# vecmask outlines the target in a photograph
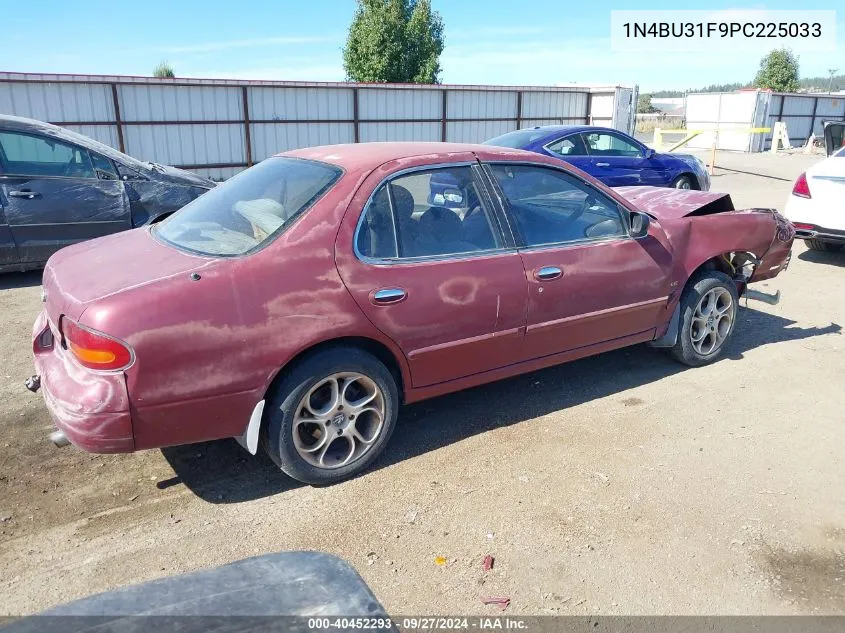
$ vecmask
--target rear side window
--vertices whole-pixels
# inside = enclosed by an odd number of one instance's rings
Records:
[[[12,132],[0,132],[0,146],[3,150],[5,174],[38,177],[55,177],[96,178],[88,151],[82,148],[56,140],[52,138]]]
[[[536,129],[518,130],[487,140],[482,143],[488,145],[520,149],[548,135],[549,131],[540,128]]]
[[[495,249],[502,245],[496,220],[489,208],[485,205],[472,169],[468,166],[419,171],[398,177],[383,185],[374,193],[365,211],[358,229],[356,247],[359,255],[379,259],[407,258],[458,255]]]
[[[582,156],[587,155],[587,150],[582,137],[579,133],[556,141],[546,146],[549,151],[560,156]]]
[[[167,243],[201,254],[230,256],[244,254],[272,239],[289,225],[336,183],[342,173],[338,167],[319,162],[289,157],[272,157],[241,173],[196,199],[154,228],[156,235]]]

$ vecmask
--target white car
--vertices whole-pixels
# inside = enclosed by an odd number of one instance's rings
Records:
[[[828,158],[814,165],[798,177],[786,205],[784,215],[795,224],[796,238],[804,239],[810,249],[822,251],[839,251],[845,244],[845,123],[837,122],[826,122],[824,128],[825,145]]]

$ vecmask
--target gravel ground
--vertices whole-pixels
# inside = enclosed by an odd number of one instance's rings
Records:
[[[688,370],[646,346],[633,347],[405,408],[387,454],[369,474],[325,489],[301,486],[281,475],[266,458],[251,458],[231,440],[114,457],[89,455],[72,448],[57,450],[45,441],[51,426],[41,398],[24,390],[21,382],[31,373],[29,329],[39,307],[39,274],[0,276],[0,504],[0,614],[26,614],[91,593],[273,551],[311,549],[339,554],[357,569],[392,614],[496,614],[498,608],[482,606],[484,596],[509,596],[514,614],[772,614],[845,613],[845,480],[841,456],[845,438],[842,405],[845,360],[840,326],[845,318],[845,256],[807,252],[799,242],[790,269],[762,289],[785,293],[778,307],[751,303],[739,313],[739,326],[725,358],[710,367]],[[720,154],[713,188],[732,192],[737,205],[781,207],[796,175],[818,157]],[[481,570],[486,554],[496,557],[492,571]]]

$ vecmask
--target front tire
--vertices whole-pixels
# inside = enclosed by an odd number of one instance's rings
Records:
[[[694,185],[693,178],[688,175],[681,175],[674,180],[671,186],[674,188],[679,189],[689,190],[696,189]]]
[[[353,347],[338,347],[318,352],[292,368],[289,374],[280,382],[269,400],[264,438],[265,448],[272,460],[289,476],[305,484],[326,485],[348,479],[364,471],[383,451],[394,429],[398,415],[399,397],[396,381],[385,365],[368,353]]]
[[[823,241],[818,239],[808,239],[804,241],[811,250],[826,252],[839,252],[842,248],[843,244],[839,243]]]
[[[680,362],[693,367],[705,365],[714,362],[722,353],[734,331],[739,301],[735,283],[725,274],[718,271],[708,271],[698,275],[689,281],[682,295],[680,305],[681,325],[676,343],[670,353]]]

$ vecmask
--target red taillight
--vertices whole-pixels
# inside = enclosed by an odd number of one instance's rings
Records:
[[[811,224],[795,222],[794,221],[793,225],[795,229],[800,230],[811,230],[815,229],[815,225]]]
[[[61,329],[67,347],[73,354],[80,364],[90,369],[111,371],[125,369],[133,363],[133,354],[128,345],[108,335],[86,327],[67,318],[61,318]]]
[[[805,198],[812,198],[809,188],[807,180],[805,173],[801,173],[797,179],[794,185],[792,192],[793,195]]]

